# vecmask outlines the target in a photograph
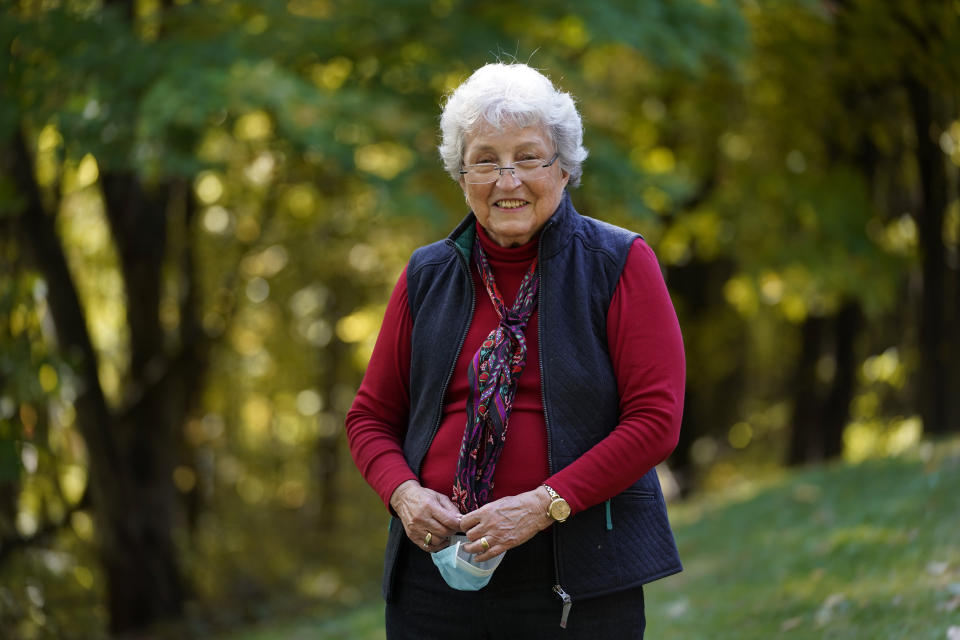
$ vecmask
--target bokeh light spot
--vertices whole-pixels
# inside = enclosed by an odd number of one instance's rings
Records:
[[[342,318],[337,322],[336,329],[337,336],[343,341],[349,343],[355,343],[363,341],[372,335],[378,329],[379,319],[369,310],[360,310]]]
[[[86,489],[88,480],[88,474],[87,469],[83,466],[75,464],[70,464],[63,467],[60,472],[60,483],[64,498],[71,504],[76,504],[80,502]]]
[[[76,177],[76,188],[81,189],[91,185],[95,183],[99,176],[99,170],[97,162],[93,155],[87,153],[81,160],[77,168]]]
[[[216,174],[212,172],[203,172],[198,177],[195,183],[195,191],[198,198],[202,203],[209,205],[216,203],[224,194],[224,185],[222,179]]]
[[[195,471],[189,467],[182,465],[175,468],[173,472],[173,482],[177,489],[182,493],[187,493],[195,488],[197,481],[197,477]]]
[[[655,147],[646,153],[643,159],[642,168],[646,171],[653,174],[661,174],[673,171],[676,165],[675,155],[671,149],[664,147]]]
[[[305,389],[298,393],[296,401],[297,410],[304,416],[313,416],[323,409],[323,405],[322,396],[316,391],[312,389]]]
[[[88,542],[93,540],[94,536],[94,523],[92,518],[86,511],[75,511],[70,518],[70,525],[80,539]]]
[[[753,437],[753,430],[750,424],[746,422],[738,422],[731,427],[728,433],[728,441],[735,449],[742,449],[747,447],[750,443]]]
[[[387,180],[392,179],[412,164],[414,159],[414,153],[405,146],[389,142],[361,146],[354,152],[354,160],[358,169]]]
[[[226,209],[219,205],[215,205],[205,210],[203,217],[203,226],[209,232],[215,234],[222,234],[227,231],[230,224],[231,218],[230,214]]]
[[[38,379],[42,389],[47,393],[51,393],[56,389],[59,380],[57,372],[55,368],[49,364],[43,364],[40,368],[38,374]]]

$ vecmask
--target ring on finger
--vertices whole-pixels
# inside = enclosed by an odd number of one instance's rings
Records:
[[[424,547],[428,547],[431,545],[432,539],[432,534],[431,532],[427,532],[425,537],[424,540]]]
[[[487,537],[481,537],[480,542],[482,548],[484,552],[488,551],[490,547],[490,546],[486,538]]]

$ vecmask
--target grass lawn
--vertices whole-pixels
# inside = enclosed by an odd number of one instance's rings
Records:
[[[686,571],[647,588],[648,636],[658,639],[711,639],[818,638],[947,640],[951,625],[960,640],[960,441],[925,448],[909,457],[871,461],[854,466],[833,466],[800,471],[762,488],[716,496],[706,496],[670,509]]]
[[[925,447],[905,457],[801,470],[765,483],[705,496],[671,507],[671,515],[686,571],[647,587],[648,638],[657,640],[684,639],[858,639],[960,640],[960,439]],[[329,618],[302,620],[285,625],[230,635],[231,640],[261,640],[310,638],[383,639],[383,603],[374,602]]]

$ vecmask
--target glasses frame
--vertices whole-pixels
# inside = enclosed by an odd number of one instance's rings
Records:
[[[503,176],[503,172],[507,170],[511,171],[513,176],[516,177],[516,166],[500,166],[493,163],[480,163],[472,165],[464,165],[465,168],[458,171],[461,176],[468,176],[471,167],[486,166],[492,166],[491,177],[494,171],[500,172],[493,180],[482,182],[471,182],[464,178],[468,184],[490,184],[496,182],[499,178]],[[559,152],[556,152],[548,162],[535,168],[548,168],[554,164],[559,157]]]

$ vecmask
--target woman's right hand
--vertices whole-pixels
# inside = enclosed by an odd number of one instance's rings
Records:
[[[415,480],[408,480],[397,487],[390,499],[390,505],[400,518],[409,539],[417,546],[429,552],[436,552],[449,546],[452,535],[460,530],[460,513],[456,506],[448,496],[423,487]]]

